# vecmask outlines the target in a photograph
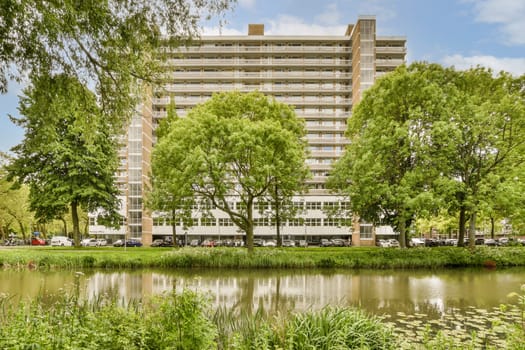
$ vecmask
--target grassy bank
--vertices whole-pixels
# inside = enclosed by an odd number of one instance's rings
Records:
[[[295,269],[308,268],[373,268],[377,269],[396,268],[439,268],[462,267],[498,267],[525,266],[525,247],[477,247],[473,250],[454,247],[417,248],[407,249],[364,247],[340,248],[258,248],[251,257],[244,248],[130,248],[126,249],[113,247],[76,249],[57,247],[25,247],[21,248],[0,248],[0,266],[4,268],[18,269],[22,268],[49,269],[110,268],[269,268]]]
[[[98,299],[90,303],[79,299],[75,296],[62,296],[55,304],[46,306],[37,300],[28,305],[11,306],[5,296],[0,296],[0,349],[219,349],[261,350],[280,349],[331,349],[433,349],[522,349],[525,339],[524,326],[519,321],[523,314],[523,303],[511,311],[493,315],[484,314],[482,321],[486,325],[478,332],[455,326],[452,330],[432,330],[431,325],[408,320],[410,332],[387,323],[380,318],[368,315],[358,309],[328,307],[319,311],[279,314],[267,314],[260,310],[253,313],[239,313],[229,310],[209,308],[209,304],[202,296],[188,290],[179,294],[173,293],[147,300],[135,301],[123,306],[114,300]]]

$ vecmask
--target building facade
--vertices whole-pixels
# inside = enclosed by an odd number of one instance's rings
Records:
[[[307,183],[309,190],[307,194],[294,198],[294,204],[303,210],[300,218],[285,221],[280,229],[284,238],[314,240],[334,237],[351,238],[354,245],[373,245],[375,241],[371,225],[355,222],[351,218],[328,215],[327,211],[348,206],[344,199],[329,194],[324,185],[333,163],[342,155],[349,140],[344,137],[347,119],[351,117],[352,106],[360,100],[363,92],[374,84],[375,79],[404,63],[406,54],[406,38],[399,36],[377,36],[375,16],[360,16],[355,25],[349,25],[345,34],[330,36],[270,36],[264,34],[264,24],[250,24],[247,36],[204,36],[190,46],[168,50],[167,70],[169,79],[165,85],[151,92],[151,100],[145,101],[130,125],[126,139],[127,145],[121,155],[121,168],[118,179],[122,194],[122,213],[127,220],[119,231],[110,231],[96,224],[96,216],[91,217],[90,232],[94,234],[123,235],[140,238],[146,243],[157,236],[171,235],[171,221],[162,213],[148,213],[144,208],[143,197],[148,181],[151,151],[155,141],[154,129],[166,114],[167,105],[174,102],[179,116],[184,117],[189,109],[205,101],[216,91],[238,90],[246,92],[256,90],[275,97],[278,101],[294,106],[297,116],[305,120],[310,157],[307,161],[313,176]],[[189,240],[236,238],[242,235],[224,213],[212,210],[215,218],[199,218],[199,208],[195,208],[194,226],[187,228],[177,225],[178,234]],[[264,216],[268,208],[261,208],[256,223],[255,236],[274,236],[275,230],[271,218]]]

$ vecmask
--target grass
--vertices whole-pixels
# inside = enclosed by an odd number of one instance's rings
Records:
[[[19,247],[0,250],[0,265],[5,269],[70,269],[93,268],[219,268],[250,269],[267,268],[292,269],[315,268],[372,268],[377,269],[400,268],[408,269],[421,268],[486,267],[500,267],[525,266],[525,247],[476,247],[473,251],[466,248],[450,247],[416,248],[408,249],[365,247],[339,248],[258,248],[251,256],[244,248],[130,248],[126,249],[109,247],[105,248],[84,248],[80,249],[56,247]]]
[[[289,350],[318,349],[334,350],[345,349],[458,349],[524,349],[525,333],[523,322],[525,311],[525,288],[523,285],[518,305],[507,305],[493,311],[473,310],[462,316],[445,315],[433,324],[424,321],[424,315],[402,315],[394,323],[378,317],[368,315],[356,308],[326,307],[318,311],[270,314],[260,310],[240,313],[224,309],[212,309],[208,300],[202,295],[186,290],[181,293],[171,293],[145,300],[133,301],[123,305],[116,300],[101,297],[92,303],[79,299],[78,293],[61,295],[52,306],[37,300],[29,304],[12,305],[8,296],[0,296],[0,349],[190,349]]]

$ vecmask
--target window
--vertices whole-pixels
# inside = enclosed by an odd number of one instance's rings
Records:
[[[215,218],[208,218],[204,217],[200,219],[201,223],[201,226],[216,226],[216,222]]]
[[[372,225],[368,224],[361,224],[360,227],[360,238],[363,239],[372,239]]]
[[[305,225],[308,226],[321,226],[321,218],[305,218]]]
[[[219,218],[219,226],[234,226],[234,225],[231,219],[229,218]]]
[[[322,202],[306,202],[306,209],[309,210],[320,210],[322,207]]]

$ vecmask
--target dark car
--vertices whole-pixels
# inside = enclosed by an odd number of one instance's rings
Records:
[[[173,244],[165,240],[161,239],[156,239],[151,243],[151,247],[165,247],[172,246]]]
[[[118,240],[113,243],[113,246],[116,247],[124,247],[122,246],[131,247],[141,247],[142,245],[142,243],[140,241],[132,239],[128,239],[126,240]]]
[[[340,247],[346,247],[351,246],[351,244],[349,240],[338,238],[337,238],[329,240],[331,241],[333,246]]]
[[[330,240],[326,239],[321,239],[320,242],[320,246],[323,247],[329,247],[333,246],[333,244]]]

